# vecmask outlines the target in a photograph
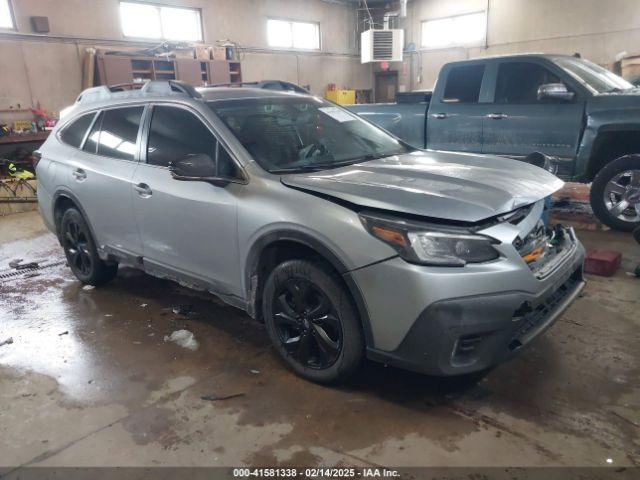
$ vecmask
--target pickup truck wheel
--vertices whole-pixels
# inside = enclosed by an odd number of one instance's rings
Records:
[[[306,379],[325,384],[344,382],[357,371],[364,356],[364,341],[361,327],[348,292],[335,275],[321,264],[305,260],[288,260],[277,266],[270,274],[265,284],[263,296],[263,312],[267,331],[278,353],[293,370]]]
[[[592,208],[595,214],[601,222],[613,229],[624,231],[632,231],[640,225],[640,155],[628,155],[619,158],[606,165],[596,176],[591,187],[590,198]]]
[[[60,224],[60,236],[69,267],[77,278],[83,283],[96,286],[102,285],[110,281],[117,275],[118,264],[108,264],[102,261],[99,257],[89,228],[81,213],[76,208],[69,208],[64,212]]]

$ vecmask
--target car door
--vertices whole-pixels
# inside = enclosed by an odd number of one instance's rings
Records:
[[[141,121],[144,109],[144,105],[135,105],[104,109],[96,115],[87,135],[82,144],[82,149],[77,151],[69,162],[68,175],[68,185],[79,201],[92,227],[99,246],[114,249],[123,254],[134,256],[139,256],[142,252],[142,244],[132,208],[132,182],[137,163]]]
[[[494,96],[491,108],[484,120],[484,132],[483,153],[522,157],[534,152],[540,152],[548,155],[571,160],[576,154],[579,142],[584,110],[584,104],[576,92],[572,100],[538,99],[538,90],[542,84],[562,83],[552,66],[532,60],[519,60],[499,62],[495,85]],[[567,85],[570,92],[572,87]]]
[[[218,161],[221,169],[226,169],[228,175],[236,175],[240,170],[201,115],[186,106],[174,104],[154,104],[148,114],[143,156],[147,159],[140,164],[134,175],[134,210],[143,241],[144,263],[147,270],[193,282],[199,285],[205,284],[208,288],[222,294],[238,295],[240,291],[240,276],[237,229],[237,200],[244,186],[236,183],[219,184],[203,181],[183,181],[174,179],[168,167],[170,163],[188,155],[205,154]]]
[[[441,78],[445,83],[437,85],[429,109],[427,124],[427,144],[429,149],[471,152],[481,153],[482,149],[482,127],[486,106],[480,102],[486,67],[485,62],[460,65],[453,64],[442,70]]]

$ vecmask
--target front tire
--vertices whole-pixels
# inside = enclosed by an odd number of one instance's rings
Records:
[[[290,260],[282,263],[273,270],[266,281],[263,294],[263,313],[267,330],[275,349],[291,369],[304,378],[318,383],[329,384],[344,382],[357,372],[364,357],[364,340],[361,326],[349,293],[336,275],[321,263],[304,260]]]
[[[61,220],[59,236],[67,259],[68,264],[74,274],[82,283],[95,286],[100,286],[110,281],[117,275],[118,264],[109,264],[102,261],[98,255],[93,237],[87,223],[80,212],[74,208],[69,208],[64,213]]]
[[[628,155],[619,158],[606,165],[596,176],[591,187],[590,198],[591,206],[597,218],[604,224],[615,230],[632,231],[640,226],[640,155]]]

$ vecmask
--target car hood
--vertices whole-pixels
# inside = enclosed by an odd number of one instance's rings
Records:
[[[320,172],[284,175],[281,180],[285,185],[299,189],[326,195],[365,207],[462,222],[476,222],[511,211],[544,198],[560,188],[563,182],[543,169],[519,161],[482,155],[429,151],[418,151],[408,154],[369,161]]]

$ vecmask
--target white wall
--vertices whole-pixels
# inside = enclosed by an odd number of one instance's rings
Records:
[[[313,93],[323,93],[329,82],[352,88],[371,88],[371,66],[360,66],[355,48],[355,10],[353,6],[330,3],[317,0],[154,0],[154,2],[201,8],[204,42],[212,44],[221,39],[231,39],[248,49],[243,62],[243,80],[281,79],[311,86]],[[119,17],[119,0],[11,0],[16,18],[17,32],[0,32],[0,110],[18,106],[28,107],[40,102],[44,108],[56,111],[73,101],[81,89],[83,55],[86,48],[92,45],[121,45],[127,41],[121,31]],[[267,46],[266,23],[267,18],[286,18],[320,23],[322,48],[320,52],[311,53],[274,51]],[[30,16],[45,16],[49,18],[51,32],[45,36],[32,35]]]
[[[579,51],[582,56],[600,64],[609,65],[615,61],[615,57],[619,52],[640,53],[640,0],[414,0],[409,3],[408,16],[400,25],[407,29],[407,43],[414,42],[420,49],[421,21],[464,13],[482,11],[489,9],[487,47],[471,48],[456,48],[433,51],[420,51],[413,59],[413,73],[410,78],[403,78],[407,88],[431,88],[442,65],[449,61],[492,55],[531,52],[559,53],[572,54]],[[422,82],[417,82],[420,64],[422,68]]]

